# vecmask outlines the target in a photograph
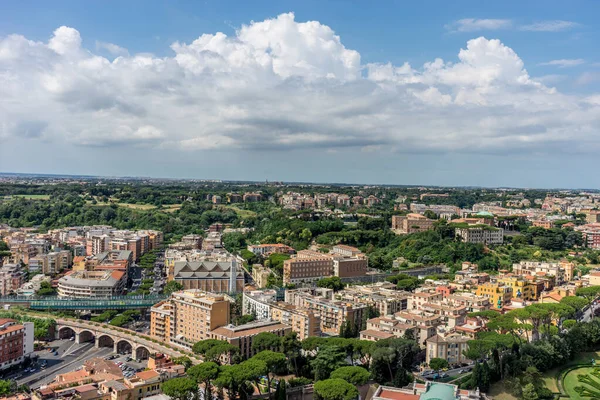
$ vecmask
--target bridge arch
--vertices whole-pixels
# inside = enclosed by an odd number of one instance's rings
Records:
[[[72,337],[75,337],[76,334],[75,330],[70,327],[66,326],[59,328],[58,333],[58,338],[61,339],[68,339]]]
[[[103,334],[97,338],[97,347],[114,347],[115,343],[114,339],[110,336],[106,334]]]
[[[79,338],[78,342],[80,343],[89,342],[94,342],[95,338],[95,334],[91,331],[86,329],[79,331]]]
[[[116,352],[119,354],[132,354],[133,348],[133,346],[131,342],[125,339],[119,339],[116,344]]]
[[[136,348],[135,353],[135,359],[138,360],[144,360],[148,359],[150,355],[150,351],[144,346],[142,345],[140,345]]]

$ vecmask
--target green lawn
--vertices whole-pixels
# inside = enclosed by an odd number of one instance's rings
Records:
[[[576,400],[589,400],[591,397],[582,397],[575,389],[575,387],[582,386],[590,389],[596,392],[600,392],[594,387],[581,382],[578,379],[578,375],[588,375],[596,368],[592,367],[583,367],[570,371],[564,378],[564,389],[571,399]],[[596,382],[598,382],[598,378],[594,378]]]
[[[240,218],[245,219],[253,217],[257,215],[257,213],[253,211],[249,210],[241,209],[235,206],[226,206],[224,205],[220,207],[232,210],[236,212]]]
[[[511,394],[507,392],[505,386],[502,381],[501,381],[494,383],[490,388],[490,389],[486,394],[490,396],[495,400],[517,400],[517,398]]]

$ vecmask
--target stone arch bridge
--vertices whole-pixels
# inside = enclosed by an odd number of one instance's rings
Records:
[[[55,330],[57,339],[63,339],[74,337],[75,343],[93,342],[96,348],[105,347],[113,348],[113,352],[121,354],[130,354],[133,359],[147,359],[151,353],[161,353],[166,354],[172,357],[188,356],[195,363],[199,363],[197,359],[174,349],[168,348],[163,344],[154,342],[139,336],[133,331],[95,325],[85,321],[79,321],[58,319]]]

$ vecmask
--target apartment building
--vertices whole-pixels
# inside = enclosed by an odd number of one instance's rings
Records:
[[[468,351],[468,342],[471,338],[455,332],[450,332],[446,333],[440,332],[426,340],[426,362],[429,363],[432,358],[439,358],[447,360],[449,364],[459,364],[468,361],[463,352]]]
[[[474,225],[476,226],[463,227],[459,227],[455,229],[456,236],[466,243],[477,243],[489,245],[503,244],[504,230],[500,228],[495,228],[485,225]]]
[[[476,295],[488,298],[489,301],[492,308],[501,308],[510,302],[513,296],[513,292],[511,287],[500,284],[501,283],[486,282],[486,283],[479,285],[476,290]]]
[[[277,302],[277,292],[274,290],[258,291],[244,292],[242,306],[244,315],[254,315],[257,320],[265,320],[270,319],[290,326],[292,330],[297,333],[300,340],[313,336],[321,336],[321,324],[320,317],[311,310],[283,302]]]
[[[58,279],[58,297],[83,298],[106,298],[123,294],[126,287],[126,274],[122,271],[73,271]]]
[[[555,227],[554,221],[543,219],[539,219],[537,220],[533,220],[532,222],[532,226],[535,227],[540,227],[546,229],[551,229]]]
[[[351,277],[366,276],[368,265],[368,258],[357,248],[350,246],[339,244],[334,246],[329,254],[333,260],[333,275],[342,278]]]
[[[27,356],[34,352],[34,324],[31,322],[19,323],[14,319],[0,319],[0,370],[6,369],[23,362]]]
[[[213,330],[209,333],[211,339],[224,340],[240,349],[240,353],[242,357],[249,358],[257,353],[252,348],[253,339],[259,334],[264,332],[268,332],[282,337],[291,331],[291,327],[276,321],[256,321],[235,327],[230,325],[220,327]]]
[[[384,317],[378,317],[367,320],[365,330],[360,331],[360,339],[365,340],[376,341],[395,337],[400,338],[407,334],[408,331],[412,331],[414,336],[416,337],[415,332],[418,328],[410,324],[404,323],[396,319],[392,316],[386,316]]]
[[[396,215],[392,216],[392,229],[398,233],[404,234],[408,234],[417,232],[421,232],[433,229],[434,221],[422,215],[414,213],[410,213],[405,216]]]
[[[304,289],[287,290],[285,294],[285,302],[310,311],[320,319],[322,333],[337,335],[343,326],[348,320],[360,331],[367,316],[367,305],[362,303],[357,303],[345,301],[339,301],[333,300],[333,291],[330,289],[317,289],[308,288]]]
[[[283,244],[259,244],[257,245],[248,245],[247,250],[257,255],[265,256],[269,256],[271,254],[294,254],[295,250],[291,247]]]
[[[402,324],[412,326],[414,331],[414,337],[420,346],[424,346],[427,339],[436,334],[437,327],[443,324],[442,317],[439,315],[432,314],[424,311],[402,311],[395,314],[394,318]]]
[[[498,276],[497,281],[500,284],[511,288],[514,297],[529,301],[537,301],[544,288],[543,283],[539,283],[528,281],[524,277],[511,274],[505,274],[507,275]]]
[[[565,261],[555,262],[523,261],[521,262],[513,264],[512,269],[513,274],[518,275],[547,276],[546,275],[554,276],[556,285],[560,285],[573,279],[574,275],[575,263]]]
[[[475,294],[467,292],[461,292],[448,295],[445,299],[449,302],[455,305],[460,305],[465,306],[467,313],[483,311],[490,309],[491,305],[488,297],[483,296],[479,296]]]
[[[265,288],[268,284],[269,277],[271,276],[272,272],[270,268],[264,267],[258,264],[252,266],[252,277],[255,283],[258,288]]]
[[[25,283],[27,277],[27,273],[22,269],[20,264],[6,264],[0,268],[0,296],[7,296],[14,293],[16,291]]]
[[[336,300],[340,300],[366,304],[378,310],[380,316],[392,315],[397,312],[408,309],[408,299],[412,293],[396,290],[394,285],[390,283],[377,283],[377,284],[361,286],[349,286],[345,289],[336,293],[334,296]]]
[[[152,336],[169,343],[189,347],[198,341],[207,339],[211,330],[230,323],[230,301],[223,295],[214,294],[195,289],[191,289],[173,293],[170,298],[151,307],[151,317],[150,332]]]
[[[259,193],[245,193],[243,196],[243,201],[246,202],[258,202],[262,201],[262,195]]]
[[[443,293],[437,291],[433,288],[423,288],[422,291],[418,291],[409,295],[407,299],[407,310],[420,310],[423,304],[430,303],[434,301],[439,301],[443,299]]]

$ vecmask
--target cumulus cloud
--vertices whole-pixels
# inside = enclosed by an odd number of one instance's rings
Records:
[[[464,18],[456,21],[450,24],[446,25],[446,29],[455,32],[473,32],[485,30],[493,30],[506,29],[512,27],[512,21],[508,19],[486,19]]]
[[[580,65],[585,63],[585,59],[559,59],[555,60],[552,60],[548,62],[541,63],[538,65],[547,66],[557,66],[560,68],[572,67]]]
[[[525,31],[546,32],[558,32],[570,30],[579,26],[580,24],[572,21],[558,20],[551,20],[547,21],[542,21],[522,26],[518,29]]]
[[[104,50],[111,54],[115,56],[128,56],[129,54],[128,50],[127,49],[112,43],[105,42],[101,41],[96,41],[96,50]]]
[[[0,136],[7,145],[15,137],[85,146],[148,146],[185,151],[292,149],[303,148],[340,152],[346,150],[413,152],[462,152],[553,151],[566,145],[582,151],[599,150],[600,106],[593,96],[565,95],[546,85],[547,81],[530,76],[518,54],[499,40],[480,37],[468,41],[455,60],[434,59],[420,66],[386,63],[362,64],[359,52],[345,47],[342,40],[331,28],[316,21],[300,22],[291,13],[242,26],[232,35],[204,33],[190,43],[176,42],[171,45],[173,55],[162,57],[140,53],[130,55],[114,47],[120,55],[112,61],[83,47],[79,32],[72,28],[59,27],[47,42],[33,41],[17,34],[0,38]]]

